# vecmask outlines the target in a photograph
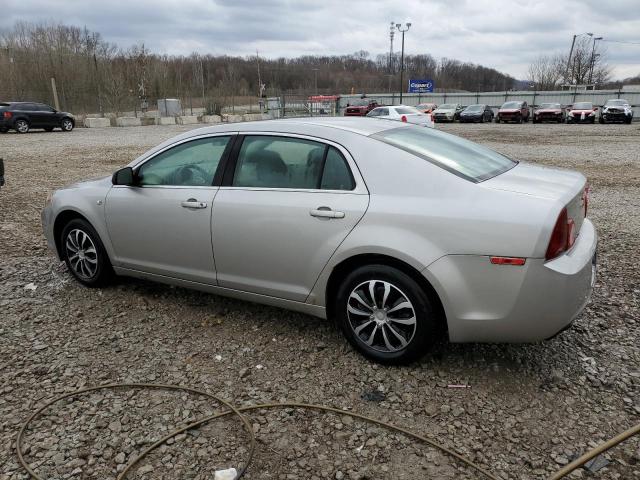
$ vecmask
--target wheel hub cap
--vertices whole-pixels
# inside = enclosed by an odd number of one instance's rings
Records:
[[[347,303],[347,314],[350,326],[355,334],[357,339],[368,347],[378,351],[392,353],[404,349],[412,340],[416,330],[416,315],[412,303],[404,293],[397,287],[389,282],[381,280],[371,280],[362,283],[352,290]]]
[[[68,261],[75,274],[84,279],[90,279],[95,276],[98,268],[97,250],[90,236],[85,232],[79,229],[74,229],[69,232],[66,238],[65,245]]]

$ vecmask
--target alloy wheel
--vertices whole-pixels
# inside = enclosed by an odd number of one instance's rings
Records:
[[[81,229],[73,229],[68,234],[65,242],[65,246],[69,264],[75,273],[81,278],[87,280],[93,278],[96,274],[98,266],[98,254],[94,243],[89,235]]]
[[[67,119],[62,122],[62,129],[65,131],[71,131],[73,128],[73,124],[71,120]]]
[[[20,121],[16,122],[16,130],[20,133],[27,133],[29,129],[29,126],[27,122],[23,120],[18,120]]]
[[[412,340],[416,332],[417,323],[415,310],[410,300],[399,288],[387,281],[379,280],[368,280],[355,287],[350,294],[347,304],[347,315],[350,327],[360,341],[370,348],[382,352],[393,353],[404,349]]]

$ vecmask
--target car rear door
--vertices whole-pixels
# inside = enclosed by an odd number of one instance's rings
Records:
[[[113,186],[107,197],[105,208],[108,231],[115,253],[115,263],[118,267],[207,284],[216,284],[216,274],[211,241],[211,214],[213,201],[218,191],[214,181],[216,173],[228,155],[234,136],[227,134],[188,139],[163,150],[151,157],[135,170],[138,181],[135,186]]]
[[[344,148],[330,142],[308,137],[286,134],[256,134],[245,135],[234,156],[214,202],[212,221],[213,244],[219,286],[301,302],[306,299],[321,271],[337,248],[365,213],[370,198],[353,160]]]

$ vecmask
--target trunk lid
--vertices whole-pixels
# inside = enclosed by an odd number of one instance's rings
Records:
[[[585,215],[584,204],[587,200],[585,192],[586,178],[579,172],[529,164],[521,161],[518,165],[504,173],[481,183],[484,187],[559,201],[567,210],[568,215],[575,223],[576,232],[580,231]]]

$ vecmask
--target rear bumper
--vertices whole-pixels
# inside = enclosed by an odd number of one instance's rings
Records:
[[[589,300],[595,281],[595,263],[597,236],[594,226],[589,220],[585,219],[578,238],[572,249],[557,259],[546,262],[542,259],[527,259],[525,266],[492,265],[487,256],[467,255],[451,255],[443,257],[430,266],[423,272],[439,294],[446,313],[450,340],[454,342],[532,342],[546,339],[568,327],[574,318],[580,314]]]

